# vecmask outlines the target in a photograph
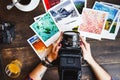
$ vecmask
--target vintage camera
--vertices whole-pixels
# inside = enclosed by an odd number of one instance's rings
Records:
[[[60,50],[59,51],[59,69],[58,67],[59,73],[59,80],[80,80],[81,76],[82,76],[81,65],[82,56],[80,55],[82,55],[81,52],[79,37],[80,37],[78,32],[69,31],[65,31],[63,34],[63,38],[61,42],[62,46]]]
[[[3,43],[8,43],[8,44],[12,42],[15,38],[15,27],[12,23],[8,22],[3,22],[5,23],[0,24],[0,42]]]

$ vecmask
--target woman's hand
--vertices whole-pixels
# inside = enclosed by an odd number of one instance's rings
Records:
[[[61,48],[61,46],[60,41],[61,43],[63,33],[61,33],[60,36],[56,42],[52,44],[53,46],[50,54],[48,54],[48,60],[51,62],[55,60],[57,58],[59,49]]]
[[[90,59],[94,59],[93,58],[91,54],[90,44],[87,42],[86,41],[83,37],[80,37],[81,41],[80,46],[83,52],[83,56],[84,60],[87,60],[85,61],[89,62],[92,60]]]

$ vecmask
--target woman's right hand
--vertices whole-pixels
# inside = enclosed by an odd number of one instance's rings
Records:
[[[83,52],[83,54],[82,52],[83,56],[84,60],[85,60],[89,63],[92,59],[93,61],[93,58],[91,52],[90,45],[82,36],[80,37],[81,43],[80,41],[80,46]]]

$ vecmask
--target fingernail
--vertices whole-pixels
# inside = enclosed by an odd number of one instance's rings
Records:
[[[80,45],[83,45],[83,43],[84,42],[80,41]]]

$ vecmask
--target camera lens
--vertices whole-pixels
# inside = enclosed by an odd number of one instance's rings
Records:
[[[79,42],[80,44],[79,39],[79,34],[80,33],[71,31],[67,31],[63,33],[63,37],[62,44],[64,48],[78,48],[79,46]]]

